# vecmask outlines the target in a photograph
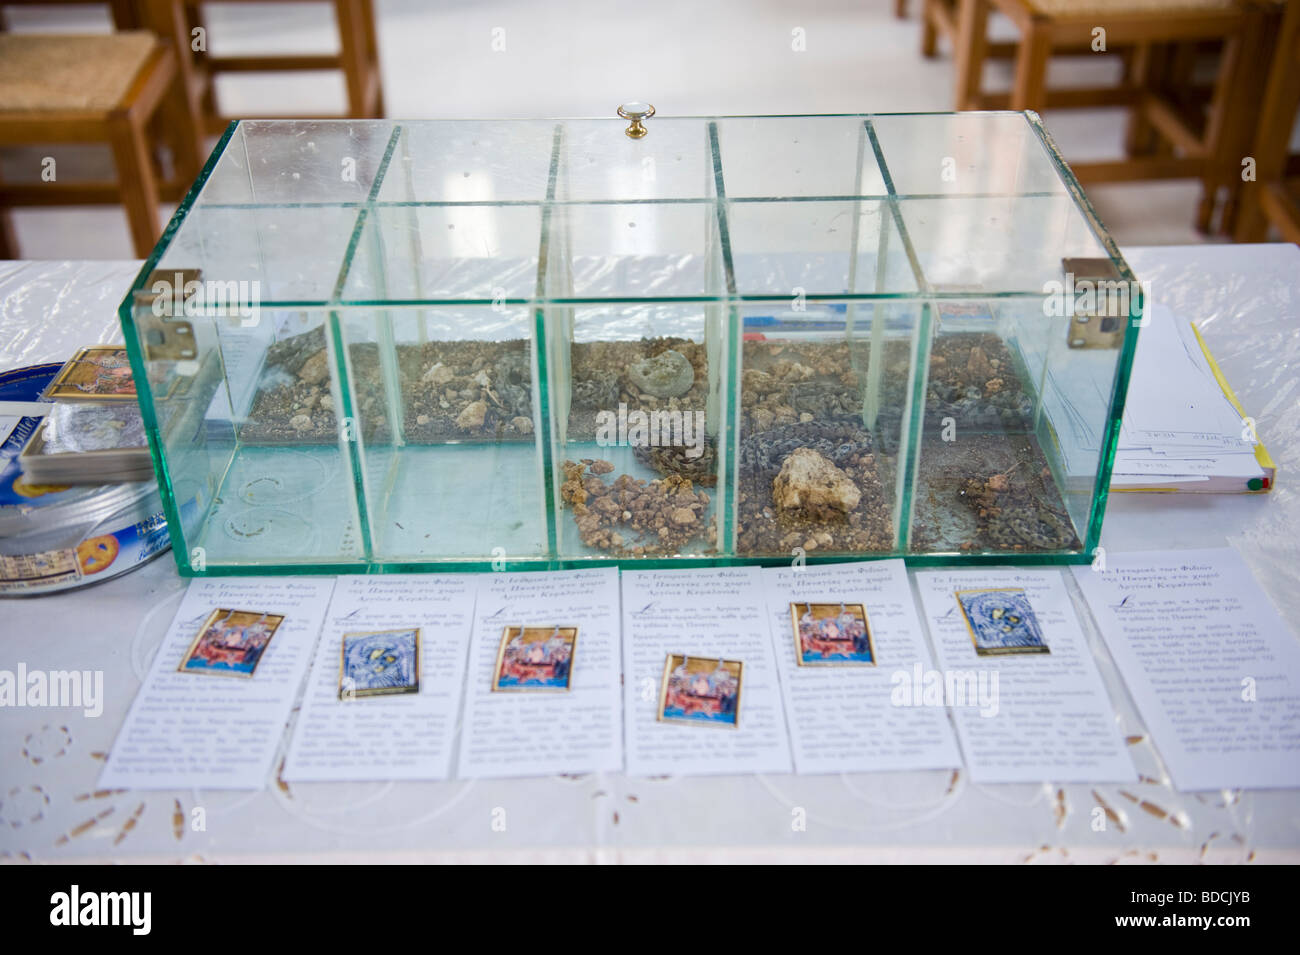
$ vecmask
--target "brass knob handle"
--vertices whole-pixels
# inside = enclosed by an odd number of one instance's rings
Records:
[[[621,105],[616,112],[622,118],[630,120],[630,124],[624,133],[630,138],[639,139],[645,136],[648,131],[643,124],[643,120],[647,119],[655,115],[655,108],[651,104],[639,102],[629,102]]]

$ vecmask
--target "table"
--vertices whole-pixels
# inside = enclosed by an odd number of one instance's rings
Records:
[[[102,717],[86,718],[80,710],[0,708],[0,859],[15,861],[638,861],[1293,862],[1300,861],[1300,790],[1178,794],[1168,778],[1072,579],[1066,580],[1114,703],[1141,777],[1139,785],[974,785],[964,771],[841,775],[631,779],[620,774],[437,783],[286,784],[276,781],[261,793],[96,791],[99,770],[185,587],[168,555],[124,577],[79,591],[0,602],[0,668],[103,669],[106,700]],[[1279,485],[1267,496],[1117,494],[1111,498],[1102,543],[1112,551],[1235,545],[1286,620],[1300,620],[1300,375],[1300,248],[1288,245],[1129,248],[1124,255],[1158,300],[1196,321],[1279,467]],[[118,339],[115,308],[139,266],[134,262],[0,262],[0,368],[64,359],[79,346]],[[1090,826],[1098,796],[1123,813],[1124,828]],[[806,815],[806,829],[792,826],[798,809]]]

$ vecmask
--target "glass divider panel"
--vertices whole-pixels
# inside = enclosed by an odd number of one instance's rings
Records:
[[[932,336],[929,304],[922,304],[913,326],[911,359],[908,363],[908,384],[901,423],[897,461],[894,509],[894,528],[898,552],[909,551],[914,501],[919,479],[922,409],[929,370],[929,344]],[[894,176],[885,158],[873,118],[867,118],[862,124],[871,146],[871,153],[886,188],[890,217],[896,229],[919,294],[924,295],[930,287],[900,210]],[[873,343],[877,336],[873,327]],[[882,249],[886,245],[882,235]]]

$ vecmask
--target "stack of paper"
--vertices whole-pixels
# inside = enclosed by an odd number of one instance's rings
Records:
[[[1149,325],[1141,330],[1111,485],[1113,489],[1172,489],[1207,492],[1259,491],[1271,489],[1276,468],[1193,323],[1153,305]]]
[[[1146,325],[1140,332],[1110,486],[1112,490],[1149,490],[1212,493],[1268,491],[1275,481],[1275,465],[1193,324],[1163,306],[1149,305]],[[1094,472],[1103,434],[1094,426],[1105,418],[1102,412],[1108,397],[1100,389],[1109,376],[1100,374],[1100,363],[1113,361],[1113,353],[1096,352],[1093,356],[1080,353],[1062,368],[1049,368],[1044,394],[1044,410],[1058,438],[1069,474],[1086,475]],[[1081,389],[1080,376],[1093,382]],[[1093,368],[1087,359],[1095,357],[1099,367]]]

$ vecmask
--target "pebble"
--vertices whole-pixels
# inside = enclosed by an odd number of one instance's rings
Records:
[[[521,416],[516,416],[511,422],[513,428],[521,434],[528,434],[532,433],[533,429],[532,421],[528,418]]]
[[[482,427],[486,418],[487,406],[484,401],[480,400],[469,403],[461,412],[456,419],[456,426],[464,430],[474,430]]]
[[[983,349],[977,345],[971,348],[967,365],[967,371],[972,378],[979,380],[984,380],[993,377],[993,368]]]
[[[429,416],[424,414],[418,415],[416,420],[417,424],[422,426],[428,424],[430,420]]]
[[[694,511],[690,508],[686,507],[678,507],[673,510],[671,514],[671,518],[674,523],[683,525],[692,523],[695,519]]]
[[[805,447],[797,449],[788,456],[773,483],[773,499],[777,509],[790,510],[808,508],[816,510],[828,508],[845,513],[853,512],[860,500],[860,492],[848,475],[820,453],[810,448]]]
[[[690,390],[694,382],[694,370],[689,360],[677,350],[668,349],[658,355],[638,361],[627,368],[627,379],[639,390],[658,397],[667,398],[682,396]]]
[[[312,421],[310,417],[304,414],[299,414],[292,417],[289,422],[290,426],[297,430],[302,431],[310,430],[312,427]]]
[[[328,366],[325,351],[323,350],[313,355],[305,361],[299,370],[298,375],[299,379],[310,384],[321,382],[328,377]]]
[[[431,366],[424,374],[421,380],[422,382],[431,384],[435,387],[439,387],[450,381],[454,376],[452,370],[442,363],[438,362]]]

